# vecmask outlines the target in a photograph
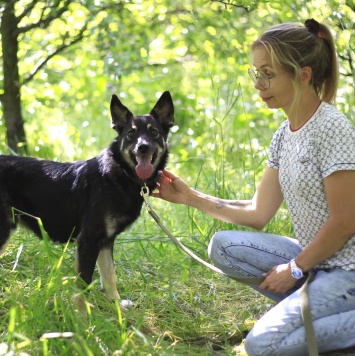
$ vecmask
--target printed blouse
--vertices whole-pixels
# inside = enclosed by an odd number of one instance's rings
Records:
[[[346,170],[355,170],[355,127],[349,120],[332,105],[322,102],[315,113],[305,125],[295,132],[291,132],[288,120],[281,125],[274,135],[270,145],[268,166],[279,170],[279,179],[283,195],[291,216],[296,237],[303,248],[311,242],[328,218],[329,212],[323,183],[323,179],[337,171]],[[340,268],[347,270],[355,270],[355,233],[341,249],[331,257],[321,263],[318,267],[323,269]]]

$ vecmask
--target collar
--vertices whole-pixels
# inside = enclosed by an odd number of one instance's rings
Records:
[[[130,175],[128,173],[125,169],[122,169],[122,170],[127,178],[136,184],[140,186],[144,186],[144,184],[148,185],[153,181],[150,179],[142,179],[138,177],[133,177]]]

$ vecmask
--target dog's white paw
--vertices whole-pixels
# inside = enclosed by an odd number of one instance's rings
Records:
[[[128,311],[128,310],[133,308],[136,305],[130,300],[121,300],[120,303],[121,310],[124,312]]]

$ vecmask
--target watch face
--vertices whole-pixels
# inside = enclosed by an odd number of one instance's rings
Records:
[[[293,269],[292,272],[293,277],[299,279],[303,276],[302,270],[301,272],[299,269]]]

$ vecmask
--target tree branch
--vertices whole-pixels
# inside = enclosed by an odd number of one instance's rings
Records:
[[[353,62],[352,53],[350,49],[349,50],[347,54],[349,55],[343,55],[339,53],[338,54],[339,58],[345,62],[348,62],[351,73],[344,74],[342,75],[349,76],[353,76],[353,73],[355,73],[355,70]]]
[[[43,9],[42,14],[40,20],[34,23],[27,25],[28,26],[19,27],[17,32],[18,34],[27,32],[33,29],[34,28],[39,28],[39,27],[44,29],[48,27],[54,19],[60,18],[63,13],[68,10],[70,4],[71,4],[72,0],[65,0],[63,6],[50,14],[47,17],[43,18],[43,15],[45,8]],[[56,6],[60,4],[61,0],[57,0]]]
[[[223,4],[226,8],[229,4],[229,6],[234,6],[234,7],[243,9],[247,12],[250,12],[251,10],[251,6],[249,6],[239,5],[233,2],[233,0],[211,0],[211,2],[217,2]]]
[[[30,13],[31,13],[31,12],[38,2],[38,0],[33,0],[23,11],[17,18],[19,22],[26,16]]]
[[[88,26],[89,22],[90,21],[87,21],[82,28],[72,40],[66,43],[65,42],[66,39],[63,40],[63,44],[57,48],[45,58],[41,61],[38,64],[32,71],[28,76],[26,76],[22,82],[22,85],[26,84],[31,81],[38,72],[46,65],[48,61],[58,54],[80,41],[84,38],[84,33]]]

